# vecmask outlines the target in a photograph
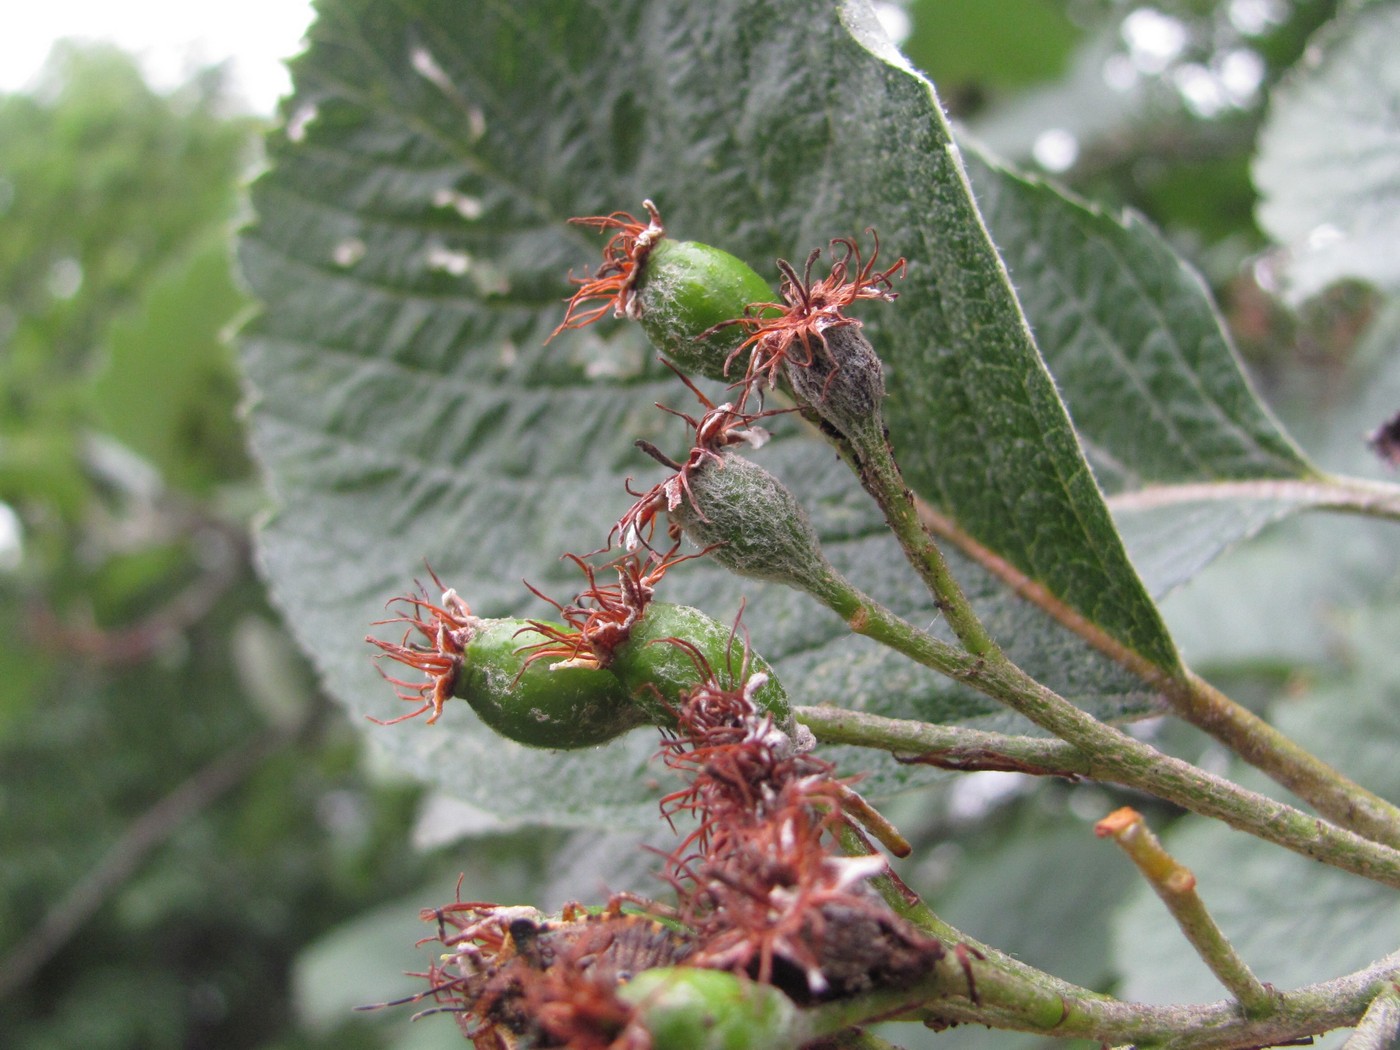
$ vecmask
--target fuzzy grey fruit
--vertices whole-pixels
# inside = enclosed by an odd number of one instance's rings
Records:
[[[822,589],[834,572],[823,553],[806,513],[788,488],[770,472],[727,450],[689,474],[690,497],[672,512],[690,538],[701,546],[717,545],[711,557],[738,575],[791,585],[804,590]]]
[[[823,346],[816,347],[811,364],[802,364],[790,359],[785,363],[785,373],[793,392],[827,423],[842,434],[853,439],[861,435],[882,435],[884,429],[882,406],[885,390],[882,364],[858,323],[852,323],[830,328],[823,333]]]

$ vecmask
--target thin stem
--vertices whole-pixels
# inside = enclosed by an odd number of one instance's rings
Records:
[[[1400,987],[1393,980],[1376,995],[1352,1034],[1344,1044],[1342,1050],[1390,1050],[1400,1032]]]
[[[976,656],[1006,659],[985,632],[951,573],[927,526],[934,525],[986,568],[1094,646],[1162,692],[1179,716],[1202,729],[1309,803],[1336,824],[1388,846],[1400,849],[1400,809],[1349,779],[1188,670],[1177,676],[1155,665],[1073,610],[1045,588],[917,501],[906,486],[886,442],[859,435],[831,438],[882,510],[912,565],[918,570],[965,648]],[[1339,499],[1352,510],[1400,515],[1400,488],[1338,478],[1331,483],[1307,483],[1313,499]],[[1028,714],[1064,739],[1074,738]]]
[[[926,504],[918,503],[920,517],[935,533],[957,546],[964,554],[1090,645],[1161,692],[1178,716],[1203,730],[1304,800],[1334,823],[1394,848],[1400,848],[1400,809],[1364,788],[1288,739],[1285,735],[1187,669],[1179,677],[1163,671],[1060,600],[1045,587],[984,546]]]
[[[987,742],[1014,758],[1050,766],[1091,779],[1142,790],[1197,814],[1219,819],[1237,829],[1336,867],[1400,889],[1400,851],[1374,842],[1163,753],[1091,718],[1034,681],[1030,685],[1076,713],[1094,730],[1066,748],[1060,743],[1008,736]],[[949,727],[821,707],[798,708],[794,714],[824,742],[853,744],[909,754],[937,751],[956,739]],[[971,682],[994,696],[1026,687],[1013,679],[1010,683],[988,666]],[[918,659],[919,645],[909,644],[899,650]],[[1021,711],[1013,696],[1007,705]],[[906,631],[922,633],[906,623]]]
[[[845,442],[837,438],[836,443],[855,470],[863,486],[876,501],[912,566],[916,569],[963,648],[974,656],[982,656],[998,648],[976,614],[950,569],[940,549],[919,516],[915,497],[906,485],[882,429],[872,427],[868,432],[849,435]]]
[[[1124,1002],[1101,996],[1083,997],[1054,994],[1005,970],[977,966],[977,1001],[969,997],[964,976],[944,959],[926,981],[910,989],[886,990],[813,1008],[815,1027],[829,1031],[875,1019],[897,1017],[932,1024],[970,1023],[1030,1032],[1046,1036],[1090,1039],[1107,1046],[1131,1044],[1143,1050],[1204,1050],[1285,1044],[1363,1021],[1379,990],[1395,981],[1400,961],[1399,953],[1352,974],[1273,996],[1266,1012],[1256,1017],[1246,1016],[1236,1002],[1230,1000],[1201,1005],[1158,1006]]]
[[[1111,837],[1124,851],[1167,907],[1193,948],[1220,981],[1235,996],[1249,1017],[1265,1017],[1273,1005],[1275,994],[1255,976],[1215,922],[1197,892],[1195,875],[1170,854],[1146,825],[1141,815],[1130,807],[1123,807],[1097,823],[1094,831],[1101,837]]]
[[[1255,499],[1283,501],[1317,509],[1329,510],[1400,521],[1400,486],[1371,480],[1338,475],[1325,475],[1317,478],[1297,479],[1265,479],[1149,486],[1108,497],[1106,502],[1113,511],[1144,511],[1185,503]]]
[[[1236,754],[1306,801],[1334,822],[1391,847],[1400,848],[1400,808],[1350,780],[1268,723],[1224,694],[1188,669],[1184,677],[1173,681],[1165,692],[1176,714],[1231,748]]]
[[[912,854],[912,846],[889,820],[847,784],[837,783],[836,788],[840,797],[843,812],[852,818],[896,857],[905,858]]]
[[[959,726],[899,720],[833,706],[794,707],[794,718],[811,729],[820,742],[878,748],[894,753],[897,761],[930,765],[956,771],[1003,771],[1073,779],[1092,775],[1092,763],[1075,746],[1053,738],[1006,735]]]

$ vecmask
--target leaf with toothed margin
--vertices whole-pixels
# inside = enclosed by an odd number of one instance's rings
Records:
[[[1118,219],[1036,180],[1019,177],[972,150],[966,158],[980,208],[1007,265],[1039,347],[1067,405],[1086,454],[1148,589],[1159,598],[1186,581],[1223,551],[1282,516],[1338,498],[1251,389],[1204,282],[1141,217],[1129,212]]]
[[[241,264],[263,307],[241,339],[253,396],[251,432],[278,506],[261,534],[261,561],[276,597],[334,693],[358,714],[394,713],[359,638],[389,596],[406,591],[425,558],[484,615],[544,612],[519,583],[523,576],[565,598],[578,586],[556,554],[595,549],[627,503],[622,479],[652,468],[632,445],[637,437],[680,449],[681,432],[650,403],[686,396],[631,329],[608,325],[543,342],[561,315],[566,275],[596,259],[597,241],[564,220],[656,200],[674,233],[721,245],[760,266],[873,224],[889,252],[911,260],[898,303],[862,315],[889,369],[891,438],[916,490],[978,539],[1137,653],[1171,671],[1176,651],[1128,559],[970,196],[959,156],[932,91],[887,45],[864,4],[713,2],[477,2],[469,10],[447,0],[326,0],[299,60],[285,126],[269,140],[270,170],[252,188],[256,219],[242,237]],[[703,564],[672,573],[664,596],[731,618],[746,595],[745,625],[799,702],[833,701],[897,716],[1012,726],[982,698],[877,649],[792,592],[738,582]],[[589,755],[528,752],[490,738],[460,704],[434,729],[411,723],[373,736],[412,770],[493,811],[559,821],[653,819],[659,772],[647,762],[656,740],[643,732]],[[862,586],[937,630],[939,615],[905,568],[875,512],[826,447],[787,421],[760,457],[808,503],[834,560]],[[1142,685],[970,565],[956,566],[989,626],[1026,669],[1101,717],[1129,717],[1154,707]],[[868,785],[879,794],[928,774],[886,763]]]

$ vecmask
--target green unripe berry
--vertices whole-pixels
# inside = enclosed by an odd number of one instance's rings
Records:
[[[770,286],[746,263],[725,251],[700,243],[661,239],[649,252],[638,283],[637,302],[641,324],[651,342],[683,371],[722,381],[743,378],[743,363],[736,362],[737,375],[725,375],[726,360],[749,335],[743,326],[728,324],[743,315],[751,304],[771,302],[775,296]]]
[[[637,1008],[638,1018],[650,1037],[653,1050],[791,1050],[810,1040],[814,1034],[801,1012],[784,994],[772,986],[759,984],[728,972],[690,967],[669,967],[646,970],[618,989],[618,994]]]
[[[522,649],[548,640],[526,621],[515,619],[474,620],[454,690],[455,695],[466,700],[483,723],[507,738],[534,748],[577,749],[605,743],[648,720],[644,709],[633,703],[620,680],[607,670],[557,663],[544,659],[532,661]]]
[[[759,711],[769,713],[780,728],[791,728],[791,712],[785,692],[767,661],[745,646],[744,638],[731,627],[694,608],[653,601],[632,629],[627,641],[615,650],[610,666],[639,706],[646,707],[657,724],[668,724],[674,720],[662,704],[678,710],[686,693],[704,681],[693,655],[683,646],[672,643],[671,639],[680,639],[695,647],[722,686],[742,686],[742,674],[766,676],[767,681],[755,691],[752,699]]]

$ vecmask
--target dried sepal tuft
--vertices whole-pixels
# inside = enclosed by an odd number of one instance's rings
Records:
[[[748,389],[743,390],[736,401],[716,405],[686,377],[676,372],[706,409],[699,418],[658,404],[658,408],[684,420],[693,432],[692,445],[683,462],[673,461],[647,442],[638,441],[638,446],[675,473],[645,492],[634,491],[628,478],[627,491],[636,498],[609,535],[609,545],[618,537],[628,551],[640,545],[650,547],[657,516],[675,511],[685,502],[695,503],[690,481],[691,476],[707,464],[722,464],[722,451],[741,444],[757,450],[771,437],[766,429],[756,425],[759,420],[785,413],[792,410],[747,411]],[[667,532],[673,540],[678,538],[672,528]]]
[[[648,549],[645,556],[630,550],[606,566],[615,570],[618,582],[614,585],[597,583],[597,569],[575,553],[563,556],[576,564],[589,584],[567,605],[561,604],[527,583],[531,592],[557,608],[566,626],[561,627],[540,621],[530,621],[530,626],[547,640],[526,646],[527,664],[547,660],[580,667],[610,668],[615,651],[627,641],[635,625],[653,601],[657,586],[671,568],[698,555],[680,555],[678,544],[664,554]]]
[[[591,276],[570,279],[579,287],[568,301],[565,317],[549,336],[550,340],[566,329],[582,328],[608,315],[636,320],[640,316],[637,298],[637,287],[649,254],[666,234],[660,216],[653,202],[647,199],[644,203],[648,217],[645,222],[627,212],[615,212],[607,216],[573,218],[571,223],[603,231],[614,231],[603,250],[604,261]]]
[[[812,270],[823,250],[815,248],[808,256],[802,275],[785,259],[776,263],[784,276],[780,288],[782,302],[756,302],[748,306],[742,315],[724,323],[748,331],[748,336],[731,354],[725,371],[748,350],[749,354],[742,382],[774,388],[781,373],[814,367],[821,358],[831,362],[825,339],[832,330],[861,325],[857,319],[847,316],[844,310],[860,300],[892,301],[897,295],[892,286],[892,278],[903,275],[907,265],[904,258],[882,271],[875,269],[880,245],[874,230],[868,230],[875,244],[868,260],[863,259],[858,245],[852,238],[837,238],[830,244],[842,253],[832,262],[826,277],[813,279]]]
[[[634,1024],[637,1007],[618,995],[619,986],[641,971],[672,966],[686,959],[692,947],[684,936],[645,916],[623,913],[617,903],[596,914],[570,904],[558,918],[547,918],[533,908],[460,901],[421,913],[424,920],[437,923],[437,940],[444,950],[439,962],[421,976],[430,982],[427,990],[402,1002],[420,1002],[430,997],[437,1005],[424,1012],[452,1012],[466,1037],[483,1048],[531,1047],[582,1050],[651,1050],[645,1032]]]
[[[918,980],[944,953],[941,943],[905,924],[864,884],[885,870],[886,862],[879,856],[850,857],[838,855],[833,832],[851,820],[845,808],[853,793],[830,764],[809,754],[753,703],[762,676],[756,675],[727,686],[712,678],[692,691],[678,714],[678,729],[662,751],[667,764],[685,774],[690,786],[662,800],[668,820],[685,811],[696,817],[696,828],[667,860],[666,877],[677,889],[680,917],[695,932],[696,948],[688,964],[737,972],[779,987],[799,1003],[830,999]]]
[[[387,603],[390,609],[399,608],[399,615],[375,622],[374,626],[398,623],[408,624],[401,641],[393,644],[367,634],[366,641],[381,650],[380,659],[387,658],[423,673],[426,680],[416,682],[390,676],[380,668],[380,672],[402,700],[421,705],[413,711],[389,720],[370,719],[378,724],[389,725],[412,719],[431,710],[427,723],[432,725],[441,716],[445,703],[455,695],[466,646],[480,622],[455,590],[446,587],[429,566],[429,574],[441,593],[441,598],[434,603],[423,584],[415,581],[419,593],[399,596]]]

